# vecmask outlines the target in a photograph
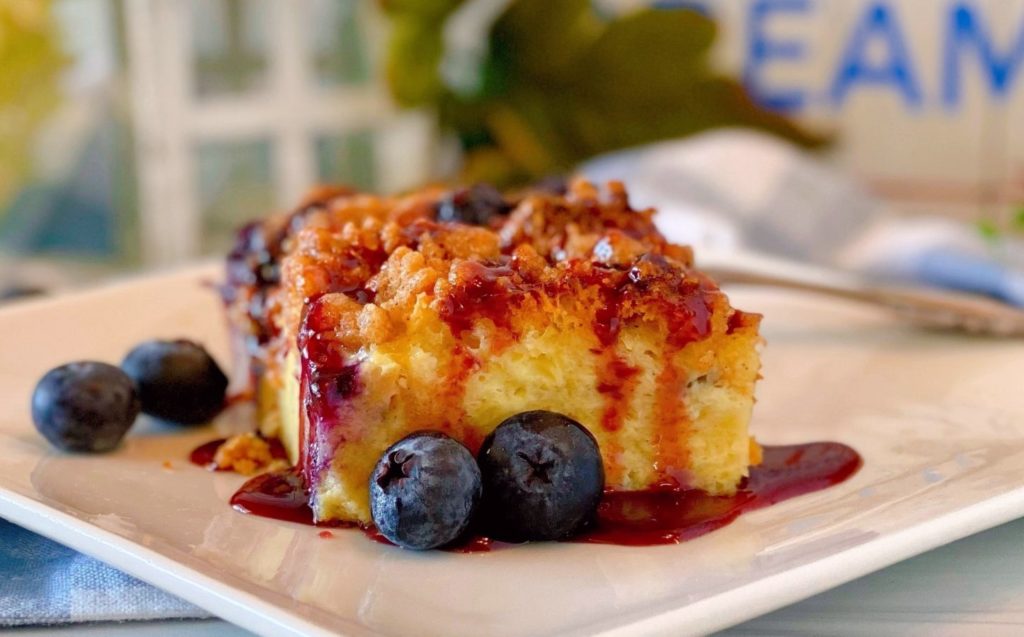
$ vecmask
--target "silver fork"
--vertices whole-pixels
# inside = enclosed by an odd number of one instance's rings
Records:
[[[698,254],[698,266],[719,282],[760,285],[807,291],[868,303],[886,308],[902,319],[922,327],[1008,337],[1024,337],[1024,310],[981,295],[919,287],[896,286],[875,284],[847,273],[748,253],[737,254],[708,251]]]

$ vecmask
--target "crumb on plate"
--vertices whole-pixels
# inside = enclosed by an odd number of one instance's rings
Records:
[[[283,460],[273,456],[270,445],[266,440],[250,432],[229,437],[218,449],[214,458],[214,462],[219,469],[234,471],[243,475],[250,475],[271,470],[283,469],[287,467],[287,463]]]

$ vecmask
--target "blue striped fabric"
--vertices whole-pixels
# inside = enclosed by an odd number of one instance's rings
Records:
[[[166,619],[205,618],[211,616],[205,611],[93,559],[6,521],[0,519],[0,627],[70,624],[88,622]]]

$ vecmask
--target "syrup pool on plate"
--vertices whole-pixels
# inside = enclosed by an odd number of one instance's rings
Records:
[[[639,546],[675,544],[698,537],[727,525],[744,512],[761,508],[798,496],[818,491],[843,482],[855,474],[862,464],[862,458],[853,448],[837,442],[813,442],[804,444],[763,447],[763,463],[751,468],[750,474],[736,494],[729,496],[712,496],[702,491],[665,488],[625,492],[606,492],[598,509],[597,518],[591,527],[568,541]],[[264,474],[248,480],[231,499],[232,506],[240,512],[313,525],[312,511],[308,505],[308,490],[299,470],[292,469]],[[473,536],[451,549],[462,552],[486,551],[499,545],[482,536]],[[365,530],[370,537],[379,541],[383,540],[372,527]]]

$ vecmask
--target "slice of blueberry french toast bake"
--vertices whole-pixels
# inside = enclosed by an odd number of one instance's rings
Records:
[[[247,226],[230,257],[226,296],[232,328],[257,394],[262,435],[279,437],[292,460],[303,468],[316,520],[369,523],[368,482],[381,452],[413,430],[441,429],[474,451],[505,417],[538,408],[563,413],[582,424],[598,441],[609,490],[635,490],[661,486],[696,488],[714,494],[732,494],[761,453],[747,433],[759,367],[759,316],[735,310],[714,282],[693,267],[691,250],[667,242],[652,223],[653,210],[631,210],[623,186],[612,182],[603,193],[587,182],[574,182],[566,193],[527,192],[508,200],[483,186],[461,191],[426,190],[400,197],[375,197],[342,190],[318,190],[294,213]]]

